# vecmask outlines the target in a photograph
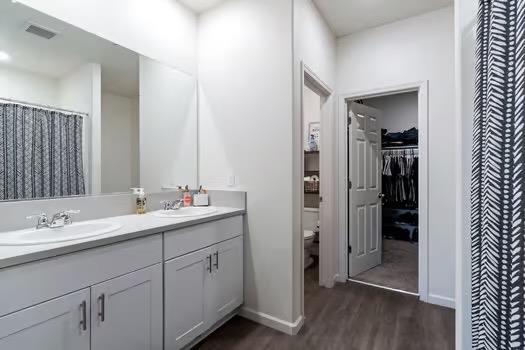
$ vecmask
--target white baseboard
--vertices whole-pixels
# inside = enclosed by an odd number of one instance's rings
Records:
[[[334,276],[335,282],[344,283],[348,282],[347,281],[347,278],[346,278],[342,275],[338,273]]]
[[[428,303],[442,306],[450,308],[455,309],[455,300],[452,298],[442,296],[433,294],[429,294],[428,297],[427,301]]]
[[[243,307],[240,312],[240,316],[241,316],[255,322],[290,335],[296,335],[302,327],[305,317],[301,316],[293,323],[279,319],[273,316],[260,312],[247,308]]]

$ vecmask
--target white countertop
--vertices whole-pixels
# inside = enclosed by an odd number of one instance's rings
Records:
[[[97,220],[90,220],[90,222],[113,222],[123,225],[120,229],[106,234],[79,240],[48,244],[21,246],[0,246],[0,269],[12,266],[61,255],[115,243],[131,239],[143,237],[198,224],[238,215],[246,213],[244,209],[223,207],[217,207],[217,211],[211,214],[202,216],[179,218],[159,218],[147,213],[142,215],[129,215],[105,218]]]

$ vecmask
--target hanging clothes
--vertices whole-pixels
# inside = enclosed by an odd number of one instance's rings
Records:
[[[418,154],[417,149],[393,149],[391,150],[383,150],[382,159],[383,157],[382,181],[384,198],[382,203],[386,206],[401,208],[417,208],[418,202]]]

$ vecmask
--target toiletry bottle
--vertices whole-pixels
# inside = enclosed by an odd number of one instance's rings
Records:
[[[144,190],[144,188],[132,188],[130,189],[134,192],[132,193],[137,195],[136,202],[136,213],[139,214],[145,214],[146,212],[146,198]]]
[[[183,197],[184,207],[190,207],[192,204],[192,197],[190,192],[189,187],[187,184],[186,186],[183,193]]]

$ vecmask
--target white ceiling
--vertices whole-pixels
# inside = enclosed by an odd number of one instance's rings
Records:
[[[11,67],[58,79],[74,71],[85,63],[100,63],[102,68],[102,90],[124,96],[137,97],[139,92],[138,54],[80,29],[19,4],[13,3],[9,0],[0,0],[0,51],[6,51],[12,58],[7,62],[2,62],[2,66]],[[44,39],[24,31],[29,22],[57,31],[59,34],[50,40]]]
[[[210,9],[219,3],[226,1],[224,0],[179,0],[179,2],[185,5],[196,13],[201,13],[205,11]]]
[[[393,22],[413,16],[438,9],[452,4],[454,0],[313,0],[321,13],[337,36],[342,36],[362,30]]]

